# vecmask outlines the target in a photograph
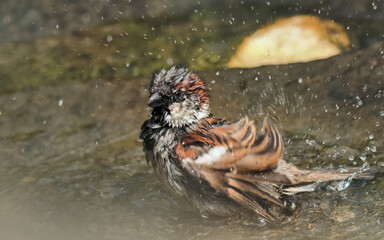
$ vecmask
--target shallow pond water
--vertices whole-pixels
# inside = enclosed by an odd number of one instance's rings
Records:
[[[150,72],[162,65],[167,58],[153,58],[149,55],[121,54],[116,52],[124,41],[112,45],[117,38],[107,44],[106,36],[119,33],[122,24],[112,21],[82,33],[64,33],[60,38],[45,35],[29,42],[9,42],[0,46],[1,81],[0,110],[0,239],[304,239],[382,239],[384,235],[384,178],[380,177],[370,182],[359,181],[342,191],[335,190],[339,183],[327,184],[317,193],[303,194],[286,200],[295,203],[290,214],[282,214],[276,223],[270,224],[249,213],[228,217],[202,216],[181,200],[173,197],[161,184],[145,161],[141,146],[137,140],[141,124],[149,115],[146,103]],[[201,70],[201,76],[208,84],[212,101],[212,110],[215,116],[235,121],[246,114],[258,122],[268,115],[280,127],[286,146],[285,158],[303,168],[331,168],[369,165],[383,171],[384,159],[384,83],[383,44],[369,44],[381,39],[375,37],[360,42],[370,54],[358,53],[313,63],[263,67],[247,70],[220,70],[224,57],[218,59],[214,53],[202,56],[202,61],[188,61],[185,53],[176,54],[182,47],[169,48],[165,55]],[[208,16],[206,24],[214,24],[215,15],[210,4],[203,12],[199,7],[197,13],[187,20],[178,18],[160,23],[162,33],[179,33]],[[140,36],[140,26],[150,27],[146,21],[136,19],[133,23],[126,19],[122,27],[133,27],[133,36]],[[220,15],[241,16],[241,4],[219,10]],[[204,46],[219,52],[237,41],[229,37],[223,44]],[[221,38],[227,33],[236,33],[251,27],[221,30]],[[151,42],[152,50],[168,41],[162,39]],[[196,6],[186,4],[185,8],[174,8],[182,12],[195,10]],[[349,18],[345,11],[335,16],[342,22]],[[364,39],[364,30],[355,26],[357,36]],[[198,49],[197,39],[192,39],[191,51]],[[301,12],[311,11],[311,5],[303,5]],[[350,21],[357,26],[362,14]],[[84,50],[74,59],[73,49]],[[132,65],[127,68],[125,56],[129,56]],[[272,2],[273,9],[282,9],[279,4]],[[376,17],[366,17],[369,23],[375,22]],[[267,3],[262,8],[273,14]],[[376,28],[372,24],[368,33],[373,33]],[[330,14],[337,12],[331,3]],[[231,26],[227,17],[223,26]],[[148,46],[138,44],[139,51]],[[156,15],[149,23],[156,23]],[[206,31],[201,39],[207,39]]]

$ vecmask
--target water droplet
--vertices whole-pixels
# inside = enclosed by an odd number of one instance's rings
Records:
[[[362,106],[363,105],[363,101],[361,100],[359,100],[358,103],[359,106]]]
[[[307,144],[312,146],[315,142],[316,141],[312,140],[307,139],[306,142]]]
[[[218,71],[216,71],[216,75],[219,76],[220,74],[220,72]]]
[[[371,141],[374,137],[374,135],[372,134],[371,135],[370,133],[369,138]]]
[[[372,152],[376,152],[377,150],[376,146],[372,146],[371,149]]]
[[[58,105],[60,108],[63,104],[63,99],[59,99],[58,101]]]
[[[166,61],[167,64],[169,65],[173,65],[174,62],[172,58],[168,58]]]
[[[349,177],[348,178],[339,182],[336,187],[337,190],[340,191],[344,190],[349,187],[350,183],[351,183],[352,179],[353,178]]]
[[[114,38],[110,35],[109,34],[106,38],[107,43],[108,42],[111,42],[113,39]]]
[[[303,79],[302,78],[298,78],[298,83],[300,83],[300,85],[303,81]]]
[[[363,161],[365,161],[367,157],[365,155],[361,155],[359,158]]]

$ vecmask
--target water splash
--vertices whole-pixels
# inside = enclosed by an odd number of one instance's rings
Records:
[[[369,170],[369,166],[368,162],[364,162],[364,163],[361,168],[360,168],[355,172],[347,178],[346,179],[341,181],[337,183],[336,187],[335,187],[337,191],[342,191],[348,188],[350,185],[353,179],[365,171]]]

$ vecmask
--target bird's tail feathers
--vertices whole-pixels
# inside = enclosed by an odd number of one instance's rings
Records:
[[[335,185],[335,189],[340,191],[346,189],[350,184],[353,179],[367,180],[371,180],[375,178],[378,172],[377,168],[370,168],[368,162],[359,168],[347,168],[333,169],[315,170],[311,170],[299,169],[292,165],[287,163],[283,159],[276,170],[281,171],[287,173],[289,169],[287,177],[291,180],[291,184],[287,186],[283,189],[282,193],[288,195],[293,195],[297,193],[314,191],[320,184],[324,182],[335,181],[340,181]]]

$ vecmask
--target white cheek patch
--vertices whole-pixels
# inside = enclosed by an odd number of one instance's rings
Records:
[[[184,104],[180,103],[173,103],[173,104],[169,106],[170,111],[173,118],[178,119],[182,119],[184,117],[188,110],[188,108],[184,102]]]
[[[214,147],[208,151],[208,152],[197,158],[194,162],[194,163],[201,165],[207,165],[207,166],[211,165],[216,162],[217,162],[221,159],[223,155],[227,153],[227,151],[225,147],[221,146],[216,146],[218,147]]]

